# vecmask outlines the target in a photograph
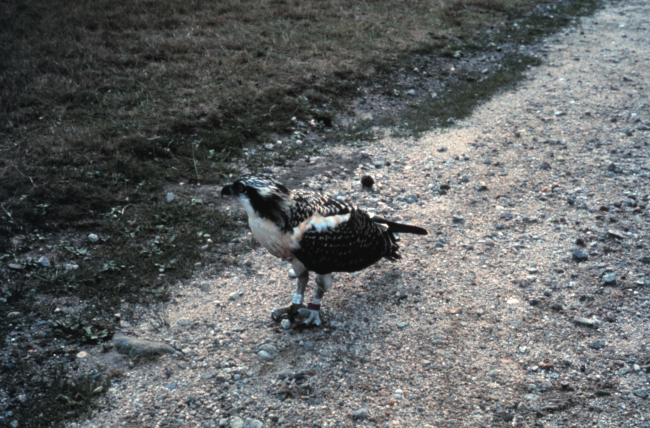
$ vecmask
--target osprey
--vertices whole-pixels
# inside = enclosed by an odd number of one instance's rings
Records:
[[[348,203],[339,201],[327,195],[309,191],[291,191],[282,184],[266,176],[250,174],[241,176],[232,184],[225,186],[221,192],[221,196],[231,195],[237,197],[247,213],[249,225],[253,235],[270,253],[291,263],[297,279],[296,292],[292,295],[290,307],[273,310],[272,318],[278,322],[286,313],[292,320],[297,314],[307,318],[305,324],[320,325],[320,304],[325,292],[332,287],[332,272],[355,272],[366,268],[384,258],[394,261],[401,258],[394,233],[429,234],[424,228],[395,223],[369,214]],[[309,271],[315,272],[317,286],[311,303],[303,306],[303,296],[309,279]]]

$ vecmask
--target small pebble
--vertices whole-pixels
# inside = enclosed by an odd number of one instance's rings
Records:
[[[364,175],[361,179],[361,183],[363,187],[368,188],[372,188],[375,182],[372,176],[368,175]]]
[[[366,408],[361,408],[352,412],[352,417],[356,419],[364,419],[368,417],[369,415],[369,410]]]
[[[262,350],[258,352],[258,355],[261,359],[266,360],[268,361],[273,360],[274,357],[268,352],[264,350]]]
[[[603,284],[609,286],[614,286],[617,284],[616,273],[610,273],[603,276]]]

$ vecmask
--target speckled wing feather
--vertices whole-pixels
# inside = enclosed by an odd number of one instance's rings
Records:
[[[290,207],[289,223],[287,226],[287,231],[295,227],[315,214],[318,214],[323,217],[348,214],[356,209],[353,205],[339,201],[331,197],[331,196],[309,191],[299,190],[292,192],[291,197],[295,203]]]
[[[400,257],[397,251],[398,247],[394,242],[392,235],[373,222],[369,215],[362,211],[346,206],[350,215],[349,220],[334,227],[323,230],[311,229],[304,233],[299,242],[300,248],[293,252],[294,256],[309,270],[321,274],[325,274],[333,272],[353,272],[361,270],[377,262],[383,257],[396,259]]]

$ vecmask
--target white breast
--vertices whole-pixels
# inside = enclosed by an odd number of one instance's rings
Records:
[[[288,260],[293,260],[293,256],[292,251],[300,249],[300,241],[305,232],[314,229],[319,232],[335,228],[349,220],[350,214],[323,217],[317,214],[306,220],[288,233],[283,233],[277,225],[273,222],[257,215],[257,214],[246,197],[240,197],[241,202],[248,215],[249,226],[253,235],[260,244],[270,251],[270,253],[278,257]]]
[[[291,240],[291,234],[284,234],[277,225],[271,221],[260,217],[256,215],[249,215],[249,225],[252,233],[258,242],[263,246],[268,249],[271,254],[284,259],[292,259],[291,248],[290,244]]]

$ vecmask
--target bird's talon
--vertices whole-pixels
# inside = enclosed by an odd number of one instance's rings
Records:
[[[301,308],[298,312],[300,316],[308,318],[304,321],[303,320],[303,325],[311,325],[320,326],[321,322],[319,314],[319,310],[314,310],[305,308]]]
[[[272,311],[271,315],[273,320],[276,322],[280,322],[284,319],[286,314],[286,318],[293,322],[293,321],[298,314],[301,308],[305,306],[293,304],[287,307],[278,308]]]

